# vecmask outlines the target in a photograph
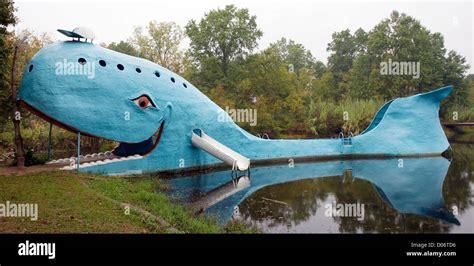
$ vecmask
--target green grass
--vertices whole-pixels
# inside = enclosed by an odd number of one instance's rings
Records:
[[[89,181],[90,187],[113,199],[118,201],[132,204],[160,217],[169,223],[175,228],[181,231],[189,233],[202,233],[251,232],[256,232],[251,228],[244,228],[244,226],[237,226],[233,224],[223,228],[217,224],[216,219],[210,217],[200,216],[196,217],[191,210],[186,208],[171,200],[163,191],[166,190],[166,186],[160,180],[155,177],[141,176],[133,176],[126,179],[109,179],[93,180]]]
[[[37,203],[39,207],[38,221],[32,221],[28,218],[0,217],[0,233],[20,233],[24,232],[33,233],[165,233],[170,232],[169,228],[165,228],[154,220],[132,211],[127,215],[124,209],[115,202],[107,199],[106,197],[140,208],[164,220],[180,232],[189,233],[249,233],[258,232],[253,228],[242,224],[232,223],[225,227],[220,227],[212,217],[196,216],[190,210],[176,202],[172,201],[164,192],[166,188],[158,178],[152,178],[145,176],[136,176],[128,178],[117,178],[63,171],[50,171],[16,176],[0,176],[0,202],[4,203],[8,201],[15,203]]]
[[[319,137],[330,137],[336,135],[340,132],[343,131],[346,136],[350,132],[354,135],[361,133],[370,123],[378,110],[382,107],[384,102],[379,99],[368,99],[364,100],[346,99],[338,103],[337,103],[320,98],[316,98],[309,108],[310,119],[311,123],[311,130]]]
[[[0,232],[17,233],[25,232],[32,233],[87,233],[98,232],[102,233],[119,232],[130,233],[157,232],[154,228],[144,223],[143,219],[137,215],[133,214],[126,216],[119,207],[97,195],[95,192],[81,184],[80,179],[86,177],[80,174],[54,171],[17,176],[0,176],[0,202],[27,203],[38,203],[38,221],[32,221],[28,218],[0,217]]]
[[[457,106],[455,105],[446,110],[445,114],[444,119],[447,122],[474,122],[474,106],[470,105],[466,106]],[[457,120],[454,120],[454,112],[456,112],[457,116]]]

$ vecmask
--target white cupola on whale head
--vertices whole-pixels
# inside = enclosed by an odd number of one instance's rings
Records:
[[[77,27],[70,31],[62,29],[58,29],[58,31],[68,37],[70,37],[74,39],[75,38],[77,38],[77,41],[81,41],[81,39],[85,39],[86,43],[89,39],[92,42],[95,38],[96,40],[96,36],[94,33],[90,28],[84,27]]]

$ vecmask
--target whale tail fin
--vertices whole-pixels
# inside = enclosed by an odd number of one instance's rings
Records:
[[[453,86],[447,86],[432,91],[411,96],[404,98],[398,98],[386,103],[377,113],[371,123],[354,141],[370,138],[370,141],[359,141],[359,147],[363,150],[375,151],[380,150],[380,153],[386,153],[388,149],[393,154],[440,154],[449,148],[449,143],[444,132],[439,119],[439,112],[440,102],[448,96],[453,90]]]

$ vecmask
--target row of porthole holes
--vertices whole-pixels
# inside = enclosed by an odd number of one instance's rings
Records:
[[[106,62],[103,60],[99,60],[99,65],[103,67],[107,66],[106,65]],[[81,64],[85,64],[86,60],[83,58],[79,58],[78,62]],[[117,64],[117,68],[122,71],[124,70],[124,66],[121,64]],[[154,72],[154,73],[156,77],[160,77],[160,73],[157,71]],[[137,68],[135,69],[137,73],[141,73],[141,69],[139,68]],[[169,79],[174,83],[175,83],[175,79],[176,78],[172,77]],[[187,88],[187,87],[186,83],[182,83],[183,87]]]
[[[86,62],[87,61],[83,58],[79,58],[78,61],[79,64],[84,65]],[[99,65],[103,67],[107,66],[106,65],[106,62],[103,60],[99,60]],[[117,64],[117,68],[122,71],[124,70],[124,66],[121,64]],[[160,73],[157,71],[154,72],[154,73],[156,77],[160,77]],[[30,65],[28,71],[29,72],[31,72],[33,69],[33,65]],[[136,68],[136,72],[141,73],[141,69],[140,68]],[[175,81],[174,77],[171,77],[171,80],[174,84],[175,82]],[[183,87],[187,88],[187,87],[186,83],[182,83]]]

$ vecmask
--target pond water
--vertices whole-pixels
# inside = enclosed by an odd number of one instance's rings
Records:
[[[231,171],[214,172],[178,178],[170,180],[173,195],[182,201],[200,203],[194,206],[203,207],[208,215],[215,215],[223,225],[232,220],[245,221],[256,226],[262,231],[272,233],[441,233],[474,233],[474,144],[452,144],[453,152],[451,161],[443,157],[409,158],[397,158],[378,160],[353,160],[301,163],[255,167],[251,168],[250,183],[236,188],[231,184]]]

